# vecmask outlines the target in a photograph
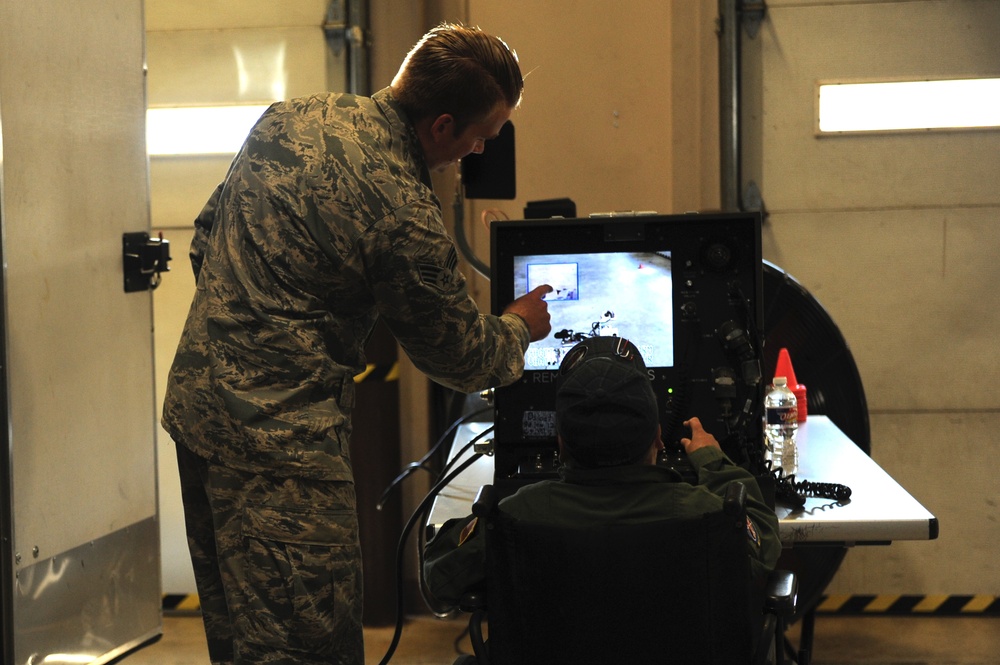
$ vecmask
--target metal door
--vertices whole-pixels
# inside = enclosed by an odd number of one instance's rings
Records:
[[[149,231],[148,177],[145,152],[144,37],[142,3],[135,0],[81,0],[76,2],[0,0],[0,187],[0,251],[2,256],[0,388],[3,392],[0,523],[2,542],[2,656],[4,664],[106,662],[161,633],[160,573],[156,491],[151,292],[125,293],[122,263],[123,233]]]

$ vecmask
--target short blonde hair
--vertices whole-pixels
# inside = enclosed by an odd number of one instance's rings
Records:
[[[422,37],[405,58],[392,84],[394,97],[404,108],[412,121],[448,114],[452,115],[456,123],[455,132],[459,133],[470,123],[484,121],[502,102],[512,109],[519,105],[523,90],[523,80],[516,53],[502,40],[479,29],[446,23],[438,26]]]

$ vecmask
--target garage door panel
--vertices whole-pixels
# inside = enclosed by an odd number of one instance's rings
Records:
[[[847,340],[858,363],[871,410],[1000,408],[1000,395],[970,377],[1000,376],[1000,356],[996,352],[996,331],[1000,325],[1000,310],[984,304],[995,302],[995,285],[1000,283],[1000,264],[994,260],[1000,242],[1000,227],[995,222],[1000,210],[985,208],[976,210],[919,210],[775,213],[769,216],[764,232],[765,256],[799,280],[831,314]]]
[[[987,204],[1000,202],[1000,190],[995,186],[1000,176],[1000,130],[976,130],[820,137],[816,135],[816,87],[818,82],[993,76],[1000,74],[1000,2],[911,2],[856,5],[769,7],[768,20],[758,37],[759,43],[749,45],[750,69],[759,68],[761,98],[750,103],[751,124],[758,126],[765,149],[758,165],[750,165],[748,172],[757,174],[767,207],[771,210],[900,206],[948,206],[971,202]]]

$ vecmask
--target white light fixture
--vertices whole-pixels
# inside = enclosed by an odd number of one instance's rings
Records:
[[[96,656],[89,654],[73,654],[54,653],[45,656],[40,662],[47,665],[72,665],[76,664],[85,665],[94,662]]]
[[[821,134],[829,133],[979,128],[1000,127],[1000,78],[967,79],[821,84],[818,88],[818,129]]]
[[[154,155],[236,154],[240,148],[250,130],[270,104],[249,105],[153,108],[147,109],[147,154]]]

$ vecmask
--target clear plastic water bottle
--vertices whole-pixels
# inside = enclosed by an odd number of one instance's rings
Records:
[[[797,400],[795,394],[788,388],[786,377],[774,377],[772,389],[766,394],[764,403],[765,409],[764,431],[766,452],[765,456],[771,460],[773,469],[782,468],[785,476],[797,473],[798,461],[796,438],[798,424],[797,417]]]

